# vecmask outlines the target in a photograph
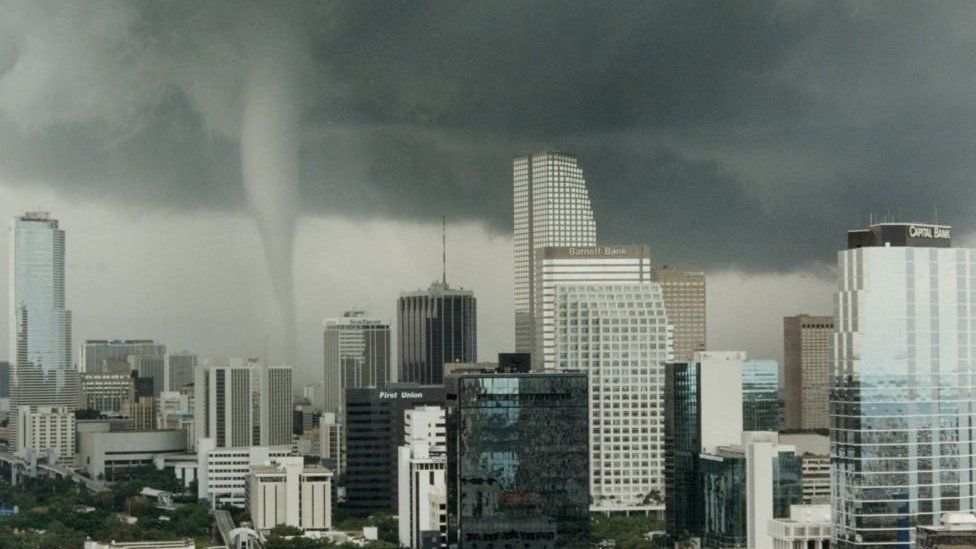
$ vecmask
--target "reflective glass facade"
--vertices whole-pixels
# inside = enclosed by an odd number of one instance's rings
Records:
[[[914,226],[888,224],[875,229],[904,230],[932,241],[931,247],[886,246],[870,242],[839,252],[839,285],[835,300],[836,323],[830,417],[834,543],[839,547],[914,547],[915,526],[937,524],[943,512],[973,510],[976,457],[976,402],[974,356],[976,349],[976,250],[948,248],[948,229],[928,228],[928,238]]]
[[[596,246],[596,229],[585,179],[574,155],[557,152],[542,152],[518,157],[513,161],[514,295],[517,352],[533,352],[535,292],[535,251],[546,246]]]
[[[676,538],[701,532],[703,525],[703,508],[701,480],[698,465],[701,442],[700,372],[699,363],[678,363],[666,365],[665,388],[665,466],[666,530],[669,535]]]
[[[9,330],[10,355],[13,360],[11,378],[11,406],[66,406],[72,409],[77,407],[80,390],[80,379],[72,364],[71,343],[71,313],[65,307],[65,232],[60,229],[57,221],[44,212],[32,212],[13,219],[10,228],[10,250],[9,275],[10,293]],[[17,451],[23,438],[17,434],[17,414],[11,414],[11,437]]]
[[[470,549],[518,547],[524,548],[589,547],[589,492],[587,376],[579,373],[554,374],[461,374],[448,377],[448,523],[449,543]]]
[[[751,360],[743,363],[742,368],[742,389],[743,431],[779,431],[779,366],[776,361],[766,360]]]

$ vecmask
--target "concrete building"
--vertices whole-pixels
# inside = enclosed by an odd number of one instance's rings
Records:
[[[192,398],[187,392],[175,392],[167,391],[160,394],[160,398],[157,402],[157,429],[164,430],[178,430],[183,432],[187,442],[187,450],[195,450],[195,428]]]
[[[302,457],[286,457],[277,459],[273,464],[251,466],[246,485],[248,508],[254,529],[265,536],[277,525],[293,526],[305,532],[326,531],[332,527],[331,490],[332,472],[318,465],[306,466]]]
[[[444,364],[456,362],[473,362],[477,360],[477,301],[472,291],[452,288],[445,282],[433,282],[428,289],[401,293],[397,302],[399,374],[397,381],[427,385],[435,385],[443,383]]]
[[[213,508],[228,504],[242,508],[247,506],[246,490],[247,480],[251,467],[277,462],[281,458],[293,456],[291,446],[264,447],[260,446],[232,447],[217,447],[213,439],[205,438],[197,442],[197,464],[198,498],[208,500]]]
[[[798,315],[784,318],[784,363],[783,367],[784,429],[792,430],[827,429],[829,425],[828,410],[834,319],[829,316]]]
[[[186,439],[183,431],[167,430],[113,430],[109,422],[89,422],[84,429],[78,431],[78,452],[75,457],[75,465],[92,478],[104,478],[108,480],[124,479],[130,469],[153,465],[156,456],[181,454],[186,451]]]
[[[128,363],[128,356],[141,356],[162,358],[166,352],[165,345],[156,343],[153,339],[133,339],[129,340],[86,340],[81,347],[81,357],[79,363],[79,371],[86,374],[117,373],[108,371],[106,363]]]
[[[976,547],[976,516],[968,512],[953,512],[944,514],[941,518],[941,525],[928,525],[918,526],[916,536],[916,544],[918,549],[964,549]]]
[[[585,247],[544,247],[536,250],[535,267],[535,277],[533,285],[534,337],[535,348],[531,352],[533,371],[551,370],[557,367],[560,359],[556,347],[558,340],[556,317],[557,287],[576,284],[649,284],[650,261],[648,248],[644,246],[608,246]],[[658,301],[663,303],[658,287]]]
[[[49,456],[57,455],[57,463],[70,466],[74,462],[75,448],[75,421],[74,408],[64,407],[36,407],[21,406],[16,409],[20,428],[17,433],[18,438],[16,446],[19,454],[24,455],[28,452],[35,451],[42,455]]]
[[[590,488],[592,512],[661,511],[664,504],[664,365],[671,360],[671,334],[659,286],[647,280],[646,248],[605,246],[597,248],[542,249],[537,268],[545,279],[540,285],[542,300],[537,309],[537,345],[542,344],[545,371],[585,371],[589,377]],[[566,256],[566,261],[554,262],[555,255]],[[553,254],[554,249],[569,252]]]
[[[768,527],[770,536],[773,542],[772,549],[829,549],[831,536],[830,505],[791,505],[789,517],[770,519]]]
[[[421,541],[425,533],[436,534],[438,541],[437,546],[447,546],[446,478],[446,429],[444,408],[437,406],[424,406],[405,411],[404,444],[398,448],[398,502],[399,542],[402,547],[419,549],[424,546]]]
[[[838,253],[839,286],[835,298],[835,325],[830,417],[831,421],[832,513],[834,543],[839,549],[877,545],[913,548],[917,526],[937,525],[942,514],[971,507],[973,480],[976,476],[976,454],[970,450],[974,437],[972,426],[976,421],[976,388],[971,381],[976,374],[970,343],[976,340],[976,249],[951,248],[951,230],[948,226],[882,222],[863,230],[848,231],[848,247]]]
[[[8,282],[10,287],[8,324],[10,352],[8,356],[12,360],[10,438],[14,442],[13,451],[21,450],[18,445],[26,439],[17,433],[19,417],[15,410],[22,406],[33,410],[50,407],[76,409],[79,400],[80,380],[72,363],[71,312],[65,308],[65,232],[59,228],[58,220],[51,218],[47,212],[29,212],[13,219],[10,225],[9,266]]]
[[[702,271],[691,271],[665,266],[651,270],[650,279],[660,285],[669,321],[673,327],[673,331],[675,362],[688,362],[693,360],[693,353],[707,350],[706,285],[706,277]]]
[[[688,535],[700,537],[704,529],[704,508],[701,460],[700,455],[717,453],[719,447],[730,446],[741,443],[743,419],[742,392],[742,366],[746,359],[746,353],[741,351],[719,352],[694,353],[694,362],[667,364],[665,375],[665,473],[666,527],[668,534],[676,538]]]
[[[157,411],[156,401],[154,397],[150,396],[139,396],[131,403],[125,411],[132,422],[134,430],[152,430],[156,429],[157,423],[157,419],[156,415]]]
[[[415,384],[392,384],[386,389],[372,388],[348,389],[346,397],[348,411],[345,424],[346,464],[344,478],[346,490],[346,507],[352,514],[365,515],[381,510],[396,511],[398,504],[398,449],[404,439],[404,415],[407,410],[420,406],[443,406],[445,399],[444,386],[423,386]]]
[[[166,386],[165,363],[165,357],[156,357],[131,355],[127,358],[130,369],[138,378],[148,379],[152,379],[152,397],[157,400],[160,393],[164,391]]]
[[[385,387],[391,382],[390,345],[390,327],[389,322],[367,316],[364,311],[346,311],[342,317],[324,320],[324,385],[320,384],[320,391],[324,388],[323,401],[324,411],[334,413],[341,419],[345,409],[344,402],[345,390],[350,388],[371,387]]]
[[[111,412],[121,413],[132,404],[134,396],[134,386],[133,379],[130,375],[120,374],[94,374],[87,373],[81,374],[82,406],[87,409],[93,409],[105,413]]]
[[[291,366],[267,366],[254,359],[236,359],[216,358],[195,370],[194,397],[196,439],[212,438],[217,447],[272,446],[291,444],[292,422]]]
[[[317,382],[308,384],[303,387],[303,396],[307,402],[321,412],[325,410],[325,401],[324,384],[321,382]],[[386,371],[390,371],[388,367]]]
[[[780,443],[794,445],[798,453],[802,455],[803,463],[803,484],[804,504],[829,504],[831,494],[829,442],[828,436],[819,432],[780,432]]]
[[[535,271],[536,251],[546,246],[596,246],[597,232],[585,179],[576,157],[566,153],[546,151],[515,158],[513,164],[513,204],[515,342],[516,352],[531,353],[535,348]]]

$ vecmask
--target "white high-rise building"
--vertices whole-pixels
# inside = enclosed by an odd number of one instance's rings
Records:
[[[830,410],[833,547],[843,548],[876,546],[914,548],[916,526],[937,525],[942,513],[973,510],[976,479],[976,337],[976,249],[952,248],[949,226],[896,223],[882,223],[848,233],[848,247],[838,253],[839,286],[835,297],[835,323]]]
[[[660,287],[649,280],[649,263],[646,246],[605,246],[592,248],[544,248],[538,253],[541,295],[537,307],[537,344],[542,364],[536,366],[549,371],[587,371],[589,380],[590,430],[590,479],[591,509],[595,512],[627,510],[661,510],[664,502],[664,365],[672,359],[671,329],[666,314]]]
[[[363,311],[347,311],[342,317],[324,320],[324,411],[336,413],[340,419],[345,410],[345,389],[352,388],[386,386],[390,381],[391,372],[390,363],[390,327],[389,322],[367,316]]]
[[[217,447],[273,446],[291,444],[292,403],[291,386],[292,370],[290,366],[267,366],[254,359],[237,359],[217,358],[196,369],[194,387],[194,406],[197,416],[195,420],[196,439],[211,438]]]
[[[74,408],[62,407],[38,407],[34,409],[27,406],[22,406],[17,409],[19,429],[18,434],[18,448],[37,451],[40,455],[57,456],[56,460],[59,464],[66,465],[73,464],[75,452],[75,419]]]
[[[45,212],[29,212],[12,220],[10,228],[9,295],[9,334],[10,356],[13,362],[11,373],[11,410],[10,437],[15,443],[15,452],[24,438],[17,435],[18,415],[15,408],[25,406],[35,409],[39,406],[77,408],[80,390],[80,379],[72,364],[71,345],[71,313],[65,307],[65,234],[57,222]]]
[[[404,412],[404,444],[398,448],[398,498],[399,540],[402,547],[418,548],[422,546],[421,535],[425,532],[439,533],[440,545],[446,546],[447,511],[446,506],[446,429],[444,408],[437,406],[421,406]]]
[[[266,536],[275,526],[284,525],[296,527],[304,532],[329,530],[331,526],[331,486],[332,472],[318,465],[305,465],[302,456],[278,458],[273,464],[252,465],[246,485],[248,508],[255,530]]]
[[[557,366],[556,302],[556,287],[574,284],[584,284],[645,283],[650,282],[650,265],[649,252],[646,246],[614,246],[573,247],[546,247],[536,250],[534,323],[535,333],[535,347],[532,351],[533,370],[551,370]]]
[[[247,479],[252,467],[275,462],[293,455],[291,446],[264,446],[216,447],[214,439],[200,438],[197,444],[197,462],[198,498],[208,500],[214,509],[228,504],[243,508],[247,505]]]
[[[549,246],[595,246],[597,239],[596,227],[585,179],[575,155],[549,151],[517,157],[513,162],[514,234],[514,291],[516,346],[516,352],[534,352],[535,250]]]

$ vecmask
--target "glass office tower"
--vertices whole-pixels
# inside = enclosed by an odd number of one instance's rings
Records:
[[[9,274],[10,295],[9,330],[10,355],[13,360],[11,376],[11,407],[66,406],[73,410],[78,406],[80,379],[72,364],[71,345],[71,313],[65,307],[65,232],[59,228],[59,223],[45,212],[29,212],[22,216],[14,218],[10,226],[10,251]],[[17,433],[17,413],[11,413],[11,436],[15,450],[21,450],[22,437]]]
[[[779,366],[776,361],[768,360],[751,360],[743,363],[742,395],[743,415],[743,431],[778,431],[780,422],[779,389]]]
[[[915,526],[938,524],[942,513],[973,510],[974,491],[976,403],[974,355],[976,348],[976,250],[951,248],[949,226],[883,223],[848,233],[848,248],[838,253],[839,283],[835,299],[835,325],[830,418],[833,534],[835,547],[914,547]]]
[[[589,547],[589,490],[587,376],[581,373],[523,374],[503,373],[465,373],[448,376],[447,412],[448,450],[448,543],[471,549],[518,547],[522,548]]]
[[[546,246],[596,246],[596,229],[585,179],[576,157],[570,154],[549,151],[517,157],[513,163],[513,185],[514,291],[516,352],[534,353],[535,321],[535,271],[536,251]]]

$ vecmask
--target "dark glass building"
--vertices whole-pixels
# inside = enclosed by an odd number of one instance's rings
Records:
[[[448,546],[470,549],[589,547],[589,516],[588,381],[585,373],[468,373],[450,374],[447,381],[447,454]]]
[[[443,383],[444,364],[453,362],[472,363],[477,361],[477,328],[476,299],[472,291],[450,288],[446,283],[434,282],[427,291],[407,292],[401,294],[398,301],[398,337],[400,381],[430,385]]]
[[[4,361],[0,361],[0,398],[9,398],[10,394],[10,386],[11,366],[9,362]]]
[[[743,431],[778,431],[780,423],[779,390],[779,366],[776,361],[768,360],[751,360],[743,363],[742,370]]]
[[[411,383],[396,383],[384,388],[352,388],[346,390],[346,415],[344,424],[346,443],[346,468],[344,477],[347,496],[345,508],[352,514],[367,515],[377,511],[397,512],[397,447],[403,443],[404,433],[404,411],[417,406],[431,405],[444,406],[445,392],[444,386],[423,386]]]
[[[699,378],[700,373],[698,363],[666,364],[665,387],[665,506],[666,530],[669,536],[677,539],[685,536],[696,535],[703,529],[703,503],[700,495],[702,491],[698,460],[701,449],[701,424]]]

